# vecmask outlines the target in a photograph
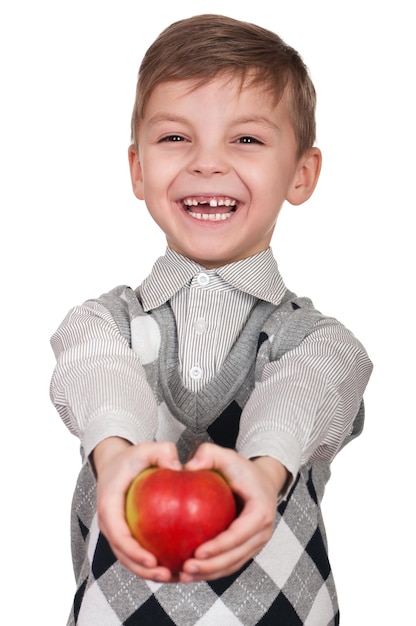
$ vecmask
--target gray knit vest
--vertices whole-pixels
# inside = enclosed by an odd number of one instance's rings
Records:
[[[287,291],[279,307],[264,301],[258,301],[246,325],[216,376],[197,394],[184,388],[179,371],[178,344],[174,315],[168,302],[148,313],[143,310],[137,292],[122,285],[97,299],[112,314],[121,334],[130,345],[134,345],[134,319],[139,316],[151,316],[158,326],[161,336],[158,358],[144,365],[148,382],[154,392],[158,404],[165,402],[171,414],[181,423],[180,438],[176,443],[181,459],[186,460],[197,442],[210,441],[234,449],[239,429],[240,415],[264,367],[298,345],[324,316],[315,309],[309,299],[298,297]],[[321,601],[325,624],[336,626],[339,622],[337,596],[327,553],[326,537],[320,506],[325,486],[330,474],[329,463],[315,462],[302,466],[287,497],[277,508],[274,535],[260,555],[252,559],[239,571],[228,578],[186,586],[187,592],[201,598],[200,609],[208,621],[215,598],[243,624],[249,626],[254,624],[300,626]],[[102,610],[94,604],[97,623],[105,612],[105,603],[118,615],[118,624],[152,626],[157,623],[191,626],[198,623],[200,617],[191,617],[191,605],[184,601],[183,585],[165,584],[152,594],[146,581],[135,576],[117,562],[105,538],[96,527],[95,482],[88,465],[84,463],[75,490],[72,509],[72,544],[74,569],[77,581],[77,589],[68,625],[76,625],[84,603],[90,603],[89,597],[100,598]],[[270,550],[271,563],[280,558],[273,547],[283,542],[282,547],[287,559],[293,559],[293,565],[283,581],[278,570],[273,574],[274,566],[264,569],[262,554]],[[363,427],[364,412],[362,404],[347,441],[359,434]],[[241,588],[262,600],[242,605]],[[101,589],[97,597],[93,590],[97,585]],[[296,546],[293,555],[289,546]],[[206,600],[206,609],[201,608]]]
[[[153,390],[158,403],[165,402],[171,412],[186,428],[177,444],[181,459],[185,461],[195,442],[213,441],[219,445],[234,448],[238,432],[240,414],[252,392],[256,382],[260,380],[264,366],[271,361],[277,360],[286,352],[296,347],[306,336],[318,320],[325,317],[314,308],[310,299],[297,297],[288,290],[279,306],[260,300],[255,307],[246,325],[216,376],[200,391],[195,393],[185,388],[182,382],[179,369],[178,344],[175,321],[171,306],[167,303],[147,313],[143,310],[137,292],[122,286],[102,296],[98,300],[110,311],[125,339],[132,345],[131,322],[135,317],[150,315],[157,321],[161,334],[161,342],[158,360],[144,366],[148,382]],[[359,427],[358,420],[354,429]]]

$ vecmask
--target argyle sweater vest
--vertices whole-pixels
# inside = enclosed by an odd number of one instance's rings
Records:
[[[327,462],[308,463],[302,467],[287,497],[278,506],[273,535],[258,555],[231,576],[208,582],[161,584],[146,581],[132,574],[117,561],[104,537],[99,531],[96,518],[95,483],[88,463],[84,462],[77,483],[72,504],[72,552],[77,589],[67,626],[160,626],[164,625],[267,626],[333,626],[339,624],[339,614],[335,587],[327,553],[327,545],[320,504],[330,472]],[[175,319],[168,303],[146,314],[134,290],[122,286],[100,297],[99,301],[110,311],[122,334],[140,358],[158,404],[159,425],[156,440],[170,440],[176,444],[181,458],[184,462],[197,442],[209,441],[234,449],[238,433],[240,415],[265,365],[298,345],[322,316],[307,298],[299,298],[288,291],[279,307],[260,300],[217,375],[197,394],[183,387],[180,375]],[[363,410],[359,410],[350,439],[362,429]]]

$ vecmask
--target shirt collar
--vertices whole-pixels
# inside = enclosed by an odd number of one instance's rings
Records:
[[[216,268],[214,272],[233,287],[258,298],[278,305],[286,291],[286,287],[280,274],[274,257],[270,247],[254,256]],[[168,247],[164,256],[160,257],[155,263],[150,274],[137,289],[145,311],[156,308],[166,302],[176,293],[191,281],[194,276],[207,270],[203,266],[190,259],[179,254]]]

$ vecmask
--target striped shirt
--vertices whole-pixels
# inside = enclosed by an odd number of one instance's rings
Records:
[[[330,463],[350,431],[371,372],[371,364],[363,347],[349,331],[333,318],[321,318],[299,346],[264,368],[262,379],[256,386],[242,413],[237,448],[247,458],[266,455],[278,458],[294,477],[303,463],[318,458]],[[103,305],[90,301],[70,312],[51,340],[58,362],[51,382],[51,397],[66,425],[80,438],[87,456],[104,437],[118,435],[135,443],[153,438],[157,428],[157,407],[140,362],[118,331],[117,325]],[[169,301],[176,319],[180,365],[183,384],[197,394],[217,372],[245,324],[258,298],[278,305],[286,290],[270,248],[250,258],[213,270],[209,270],[169,249],[157,260],[149,276],[138,289],[144,310],[149,311]]]
[[[165,256],[157,261],[151,274],[139,289],[140,296],[145,310],[151,310],[169,300],[176,320],[179,343],[179,358],[184,385],[191,391],[197,392],[217,373],[240,333],[257,301],[262,299],[278,305],[285,292],[285,286],[277,270],[277,264],[269,249],[247,259],[212,270],[208,270],[168,248]]]

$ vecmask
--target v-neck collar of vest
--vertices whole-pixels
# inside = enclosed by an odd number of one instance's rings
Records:
[[[205,432],[208,426],[219,416],[235,397],[239,389],[249,376],[251,369],[255,367],[256,350],[260,331],[266,320],[277,307],[272,303],[259,300],[254,309],[244,329],[226,358],[218,373],[209,381],[203,389],[196,392],[189,391],[183,384],[179,370],[178,341],[173,311],[168,302],[153,310],[152,314],[159,323],[162,335],[161,348],[159,358],[159,371],[164,400],[175,417],[194,432]]]

